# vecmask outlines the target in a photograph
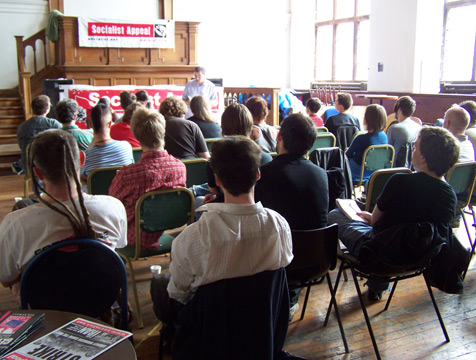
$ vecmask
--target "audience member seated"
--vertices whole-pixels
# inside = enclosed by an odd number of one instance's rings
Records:
[[[202,95],[195,95],[190,102],[190,106],[193,116],[187,119],[197,124],[202,132],[204,138],[217,138],[221,137],[221,129],[220,125],[216,122],[210,110],[210,105],[208,100]]]
[[[127,91],[122,91],[120,94],[120,104],[125,114],[125,112],[128,106],[136,102],[137,100],[136,95],[131,92]],[[118,123],[122,122],[124,114],[115,122]]]
[[[78,144],[79,150],[83,151],[87,149],[92,140],[93,135],[90,131],[86,131],[81,129],[76,125],[76,121],[78,110],[78,105],[76,101],[72,99],[65,99],[59,102],[58,102],[55,108],[56,115],[58,120],[63,126],[61,129],[70,133],[74,137]]]
[[[328,180],[326,171],[305,158],[306,154],[313,144],[316,137],[316,131],[314,125],[306,115],[295,113],[284,119],[277,137],[277,151],[279,155],[271,162],[264,165],[260,168],[261,178],[257,183],[255,189],[255,200],[261,202],[265,207],[275,210],[287,220],[292,230],[308,230],[321,228],[327,225],[329,198]],[[299,309],[298,301],[300,289],[290,291],[290,315],[294,315]]]
[[[460,149],[458,161],[459,162],[475,161],[475,151],[472,142],[469,140],[468,135],[465,134],[465,131],[470,121],[470,115],[468,111],[458,105],[454,105],[449,109],[445,112],[443,127],[449,130],[456,138],[459,141]]]
[[[142,146],[136,138],[131,130],[131,126],[130,122],[132,117],[136,110],[144,106],[141,102],[136,102],[129,105],[126,110],[122,118],[122,121],[112,125],[110,131],[111,138],[115,140],[120,140],[127,141],[133,148]]]
[[[387,118],[386,110],[381,105],[373,104],[367,106],[364,117],[364,126],[366,126],[368,133],[357,135],[346,152],[346,156],[348,157],[352,175],[352,181],[359,181],[361,172],[363,154],[368,147],[372,145],[376,145],[387,144],[387,136],[383,131]],[[365,170],[363,180],[364,182],[368,180],[373,172],[371,171]]]
[[[33,189],[38,198],[38,203],[7,214],[0,225],[0,280],[4,286],[10,286],[15,296],[19,296],[19,283],[22,271],[37,252],[54,243],[69,238],[78,237],[98,239],[112,248],[126,246],[127,219],[124,207],[120,201],[108,196],[92,196],[81,192],[81,185],[79,181],[80,156],[76,141],[72,135],[62,130],[47,130],[36,136],[31,143],[29,170],[39,178],[41,182],[33,182]]]
[[[253,120],[253,127],[251,135],[251,139],[255,141],[265,152],[276,152],[276,145],[277,129],[265,123],[269,112],[267,102],[262,98],[258,96],[254,96],[247,100],[245,104],[251,113]]]
[[[48,129],[59,129],[63,126],[57,120],[46,117],[50,110],[51,105],[49,97],[45,95],[39,95],[34,98],[31,103],[32,112],[34,116],[28,120],[19,125],[17,131],[17,141],[21,151],[21,163],[17,165],[25,170],[27,168],[26,157],[26,149],[31,140],[39,133]]]
[[[104,96],[99,99],[98,104],[103,104],[109,108],[111,113],[112,121],[114,123],[118,121],[119,117],[119,116],[111,106],[110,102],[110,98],[108,96]]]
[[[448,241],[451,234],[450,224],[456,212],[456,196],[452,188],[444,179],[444,174],[457,162],[459,154],[459,146],[457,141],[451,133],[444,128],[424,126],[420,132],[414,147],[412,156],[413,165],[417,172],[410,174],[396,174],[389,179],[372,213],[366,212],[357,213],[366,221],[362,222],[349,220],[338,208],[329,213],[329,224],[335,223],[339,225],[339,238],[345,245],[350,253],[357,257],[362,244],[385,230],[391,231],[400,226],[412,223],[425,222],[432,223],[437,231],[437,235]],[[369,290],[368,295],[370,300],[379,300],[388,288],[388,284],[368,281]]]
[[[146,90],[140,90],[136,92],[136,101],[140,103],[144,106],[149,109],[153,109],[153,101],[152,103],[151,98],[149,95]]]
[[[143,151],[140,160],[134,164],[127,165],[117,171],[109,190],[109,194],[121,200],[127,210],[128,228],[128,245],[135,246],[135,206],[138,199],[147,192],[154,190],[162,190],[186,186],[186,169],[184,163],[170,155],[164,150],[165,120],[161,114],[138,105],[138,109],[132,117],[130,126],[134,135],[140,142]],[[155,250],[158,246],[158,241],[163,232],[152,233],[141,232],[141,248]],[[131,104],[128,109],[137,104]]]
[[[332,133],[337,137],[337,128],[341,126],[356,126],[360,131],[361,129],[359,119],[355,116],[347,112],[351,107],[353,103],[351,95],[348,93],[337,93],[335,103],[335,108],[339,113],[338,115],[330,116],[326,121],[324,126]]]
[[[189,106],[191,101],[194,96],[199,95],[203,95],[209,102],[212,107],[216,106],[218,103],[217,92],[214,84],[206,78],[206,71],[204,67],[195,67],[193,74],[193,79],[186,84],[184,90],[182,94],[182,100],[186,103],[187,107],[186,118],[190,118],[193,114]]]
[[[306,112],[309,116],[315,125],[316,127],[320,127],[324,126],[324,124],[323,119],[318,116],[317,114],[320,109],[321,109],[322,105],[321,101],[317,98],[311,98],[307,100],[306,105]]]
[[[466,110],[467,110],[470,116],[470,121],[465,133],[469,138],[475,149],[475,158],[476,156],[476,102],[471,100],[462,101],[459,105]]]
[[[214,143],[211,158],[211,165],[216,177],[217,184],[222,188],[225,195],[225,203],[207,204],[197,210],[204,212],[199,221],[188,226],[172,243],[170,274],[161,274],[151,280],[151,295],[156,315],[165,324],[176,324],[180,311],[192,298],[199,287],[220,280],[253,275],[268,270],[275,270],[287,266],[293,258],[291,232],[288,224],[284,218],[275,211],[264,208],[261,203],[255,203],[253,194],[254,186],[260,175],[259,168],[261,152],[258,146],[248,138],[240,136],[221,139]]]
[[[110,136],[110,130],[112,121],[111,109],[101,102],[92,109],[91,117],[94,133],[93,139],[90,148],[85,151],[85,162],[81,170],[81,174],[83,181],[87,180],[88,174],[94,169],[102,167],[123,165],[127,165],[134,162],[131,145],[126,141],[119,141],[113,140]]]
[[[407,161],[407,155],[415,141],[422,126],[415,122],[411,118],[416,108],[416,103],[410,96],[402,96],[395,102],[394,110],[397,123],[390,126],[387,131],[388,143],[394,147],[395,151],[395,156],[394,167],[410,167]]]
[[[223,137],[239,135],[250,137],[252,129],[253,123],[252,117],[250,112],[246,106],[238,103],[232,103],[226,107],[221,117],[222,131]],[[204,203],[213,202],[224,202],[224,195],[215,181],[215,176],[208,162],[207,167],[208,186],[211,192],[211,194],[205,196]],[[261,154],[260,166],[261,166],[272,161],[272,156],[263,150]]]
[[[200,129],[194,122],[185,120],[184,116],[187,111],[187,106],[179,97],[173,96],[169,96],[162,101],[159,110],[166,120],[165,149],[173,156],[179,159],[191,159],[199,157],[207,159],[210,157],[204,138]]]

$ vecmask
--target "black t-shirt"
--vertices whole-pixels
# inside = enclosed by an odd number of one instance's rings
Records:
[[[307,230],[320,228],[327,225],[327,221],[329,197],[328,183],[326,171],[303,157],[290,154],[284,154],[278,156],[271,162],[261,167],[261,178],[255,186],[255,200],[262,202],[263,206],[276,211],[287,220],[292,230]]]
[[[455,217],[457,200],[454,190],[449,184],[444,181],[436,179],[422,172],[410,174],[396,174],[389,179],[377,201],[377,206],[383,213],[380,219],[374,226],[374,232],[378,232],[403,223],[424,222],[431,222],[438,226],[439,230],[447,230],[451,221]]]
[[[169,154],[179,159],[192,159],[197,157],[199,152],[208,152],[208,149],[201,131],[197,124],[181,118],[175,118],[173,117],[166,120],[165,148]]]
[[[194,116],[193,116],[188,119],[188,120],[193,122],[197,124],[202,132],[204,138],[220,138],[222,130],[220,125],[214,122],[209,121],[205,121]]]

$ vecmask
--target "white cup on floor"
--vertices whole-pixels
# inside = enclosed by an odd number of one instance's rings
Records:
[[[154,265],[150,266],[150,269],[154,277],[160,274],[161,272],[161,266],[159,265]]]

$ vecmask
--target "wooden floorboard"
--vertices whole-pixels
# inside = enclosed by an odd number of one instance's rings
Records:
[[[476,267],[474,259],[465,281],[465,293],[461,295],[450,295],[433,288],[434,294],[448,331],[451,341],[446,343],[434,310],[423,278],[410,279],[399,283],[389,308],[386,312],[382,312],[386,302],[382,301],[367,306],[382,358],[387,359],[476,359]],[[353,282],[350,278],[348,282],[341,282],[337,295],[337,299],[350,351],[346,355],[335,316],[333,313],[326,328],[322,327],[330,297],[326,282],[312,288],[310,299],[304,319],[299,321],[300,313],[296,314],[289,327],[285,348],[289,352],[310,359],[370,359],[375,358],[374,352]],[[153,264],[161,264],[164,272],[168,272],[169,257],[161,256],[139,261],[135,263],[141,307],[143,312],[145,327],[139,330],[134,320],[132,326],[138,359],[142,360],[157,359],[159,337],[158,332],[158,323],[153,312],[149,291],[151,275],[148,267]],[[23,180],[21,176],[0,177],[0,218],[10,211],[16,197],[21,197],[23,193]],[[17,305],[11,296],[9,289],[0,288],[0,310],[15,309]],[[467,246],[468,242],[464,224],[456,232],[462,243]],[[334,283],[337,271],[333,271],[331,276]],[[365,293],[366,289],[360,280],[361,290]],[[301,308],[304,295],[304,290],[300,300]],[[128,296],[132,305],[132,296]]]

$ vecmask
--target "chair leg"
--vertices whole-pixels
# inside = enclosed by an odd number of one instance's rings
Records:
[[[306,292],[305,299],[303,304],[303,308],[301,314],[300,320],[303,320],[305,312],[306,309],[311,287],[309,286],[308,285]]]
[[[338,286],[342,272],[345,271],[344,266],[345,262],[341,262],[335,284],[333,291],[334,295],[334,297],[337,292]],[[327,312],[323,326],[327,326],[327,325],[332,308],[333,305],[332,298],[330,300]]]
[[[364,316],[372,342],[377,359],[379,360],[381,359],[376,341],[371,325],[370,321],[364,302],[361,291],[360,292],[360,287],[358,283],[357,276],[353,267],[349,268],[351,269],[352,275],[354,282],[358,295],[361,306]]]
[[[393,285],[388,299],[386,303],[386,305],[384,309],[385,312],[387,310],[389,306],[394,293],[398,282],[398,281],[399,280],[395,281]]]
[[[447,343],[451,341],[448,334],[444,323],[433,294],[429,281],[425,275],[423,275],[433,304],[436,313],[442,330],[444,334]]]
[[[464,215],[464,209],[461,208],[460,210],[466,230],[469,241],[471,246],[472,251],[472,255],[474,252],[474,244],[471,237],[467,222]],[[476,238],[475,241],[476,243]]]
[[[139,302],[137,290],[135,278],[131,259],[127,259],[127,263],[129,271],[131,282],[134,298],[136,314],[137,314],[138,325],[139,329],[144,327],[143,323],[142,314],[141,314]]]
[[[339,327],[344,345],[346,354],[347,353],[349,353],[349,350],[345,335],[344,330],[341,319],[338,309],[337,303],[335,298],[335,294],[333,290],[329,272],[327,272],[326,277],[329,289],[331,296],[331,302],[333,303]]]

